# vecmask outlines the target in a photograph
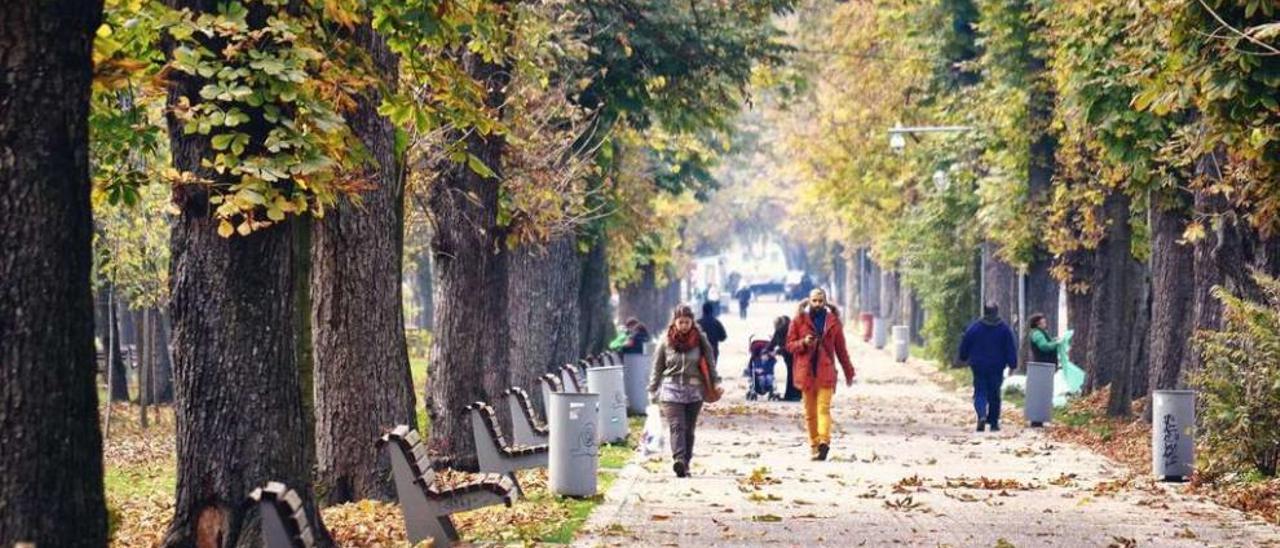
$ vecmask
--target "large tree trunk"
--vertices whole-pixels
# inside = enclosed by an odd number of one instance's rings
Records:
[[[395,147],[395,127],[378,113],[382,93],[373,89],[357,98],[357,109],[347,116],[351,127],[377,165],[364,174],[373,188],[361,195],[359,206],[346,198],[313,224],[311,287],[312,340],[314,352],[317,479],[327,505],[364,499],[392,500],[394,496],[389,460],[375,443],[380,434],[400,424],[415,424],[415,403],[405,336],[401,278],[402,267],[404,194]],[[382,38],[363,24],[353,29],[354,42],[370,55],[383,82],[393,85],[397,80],[396,59]]]
[[[0,133],[0,299],[0,547],[28,541],[40,546],[97,547],[107,543],[107,518],[103,492],[102,438],[99,430],[91,270],[91,221],[88,128],[92,42],[102,14],[102,1],[12,0],[0,3]]]
[[[299,493],[318,546],[333,545],[314,504],[304,439],[305,429],[295,342],[295,254],[293,221],[286,220],[244,236],[220,237],[207,186],[193,184],[176,187],[172,196],[178,212],[172,223],[170,281],[178,471],[174,517],[164,540],[164,546],[255,546],[260,543],[261,516],[243,501],[251,490],[269,481],[281,481]],[[213,153],[207,136],[185,134],[180,119],[169,116],[170,146],[176,168],[224,184],[231,182],[201,165]],[[175,72],[171,77],[170,107],[184,98],[192,104],[202,103],[199,91],[206,83],[205,79]],[[255,119],[242,126],[251,138],[251,147],[260,146],[269,125],[254,112]],[[215,3],[202,0],[169,0],[170,7],[211,14]],[[266,25],[267,10],[251,6],[248,21],[253,29]]]
[[[512,253],[507,321],[511,335],[510,358],[511,385],[525,389],[533,400],[535,409],[541,408],[542,391],[537,389],[537,378],[563,364],[576,362],[580,343],[578,299],[581,288],[581,270],[576,235],[569,233],[555,237],[546,247],[525,246]]]
[[[1141,329],[1139,316],[1145,303],[1146,296],[1142,268],[1133,257],[1131,252],[1132,230],[1129,223],[1130,199],[1126,194],[1117,192],[1107,196],[1100,213],[1108,224],[1105,237],[1097,249],[1091,286],[1090,336],[1086,360],[1088,376],[1087,384],[1091,390],[1112,384],[1109,412],[1118,415],[1128,413],[1128,401],[1134,375],[1131,369],[1141,348],[1133,334],[1135,329]]]
[[[579,355],[584,356],[598,353],[604,350],[614,334],[613,314],[611,308],[611,301],[606,237],[601,234],[596,236],[588,253],[582,258],[581,289],[578,302],[580,313],[579,317],[581,334]],[[658,326],[650,325],[651,330]]]
[[[436,229],[432,239],[438,296],[435,312],[432,360],[427,389],[427,408],[431,423],[429,449],[436,464],[474,470],[478,467],[469,417],[464,407],[479,400],[496,404],[509,384],[508,357],[510,339],[506,320],[508,275],[505,233],[498,224],[500,177],[488,178],[477,174],[466,165],[447,161],[438,167],[439,176],[430,187],[429,205]],[[505,101],[505,90],[510,77],[509,68],[482,61],[478,55],[466,53],[461,62],[469,75],[486,86],[486,103],[498,110]],[[505,143],[501,135],[469,132],[465,136],[455,130],[448,139],[464,138],[467,151],[493,170],[500,170]],[[498,414],[505,427],[509,417]]]
[[[1028,318],[1033,314],[1040,313],[1044,315],[1052,331],[1058,324],[1058,314],[1060,289],[1058,284],[1051,275],[1052,261],[1048,259],[1042,259],[1031,262],[1024,284],[1025,314]],[[1019,342],[1020,352],[1023,363],[1030,359],[1030,353],[1029,344],[1025,344],[1027,340],[1027,332],[1029,328],[1024,318],[1019,323]]]
[[[1194,268],[1195,258],[1193,246],[1180,243],[1188,222],[1185,203],[1158,208],[1153,212],[1151,246],[1152,305],[1149,337],[1150,357],[1149,390],[1175,389],[1184,386],[1181,375],[1183,364],[1192,353],[1190,345],[1194,315],[1196,273]]]

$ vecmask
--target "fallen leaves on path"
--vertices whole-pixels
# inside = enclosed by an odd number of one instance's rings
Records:
[[[985,477],[972,478],[965,476],[946,478],[944,487],[949,488],[963,488],[985,490],[1007,491],[1012,490],[1019,491],[1032,490],[1041,488],[1040,486],[1030,483],[1026,483],[1013,479],[996,479]]]

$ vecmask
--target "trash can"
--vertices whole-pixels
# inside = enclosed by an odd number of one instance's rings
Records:
[[[903,363],[907,361],[909,354],[909,330],[908,326],[899,325],[892,327],[894,347],[894,357],[897,362]]]
[[[863,342],[870,342],[872,337],[872,333],[874,318],[872,314],[864,312],[860,314],[860,320],[862,327],[862,338]]]
[[[647,390],[652,370],[652,362],[653,356],[649,354],[625,354],[623,358],[625,391],[627,400],[627,407],[629,412],[634,415],[644,415],[647,407],[648,394]]]
[[[1195,392],[1191,390],[1156,390],[1153,397],[1152,454],[1154,475],[1166,481],[1184,481],[1193,474],[1194,465]]]
[[[875,349],[883,349],[887,344],[888,333],[882,318],[877,316],[873,318],[872,338]]]
[[[597,475],[599,452],[597,428],[599,395],[592,393],[567,393],[562,392],[552,394],[549,406],[549,487],[554,494],[565,496],[584,497],[595,496],[597,489]]]
[[[1054,378],[1057,368],[1055,363],[1027,362],[1024,411],[1025,418],[1032,427],[1041,427],[1051,420],[1054,388]]]
[[[594,393],[599,394],[598,431],[601,443],[613,443],[626,440],[628,434],[627,407],[627,396],[625,388],[624,368],[617,366],[591,368],[587,371],[588,383]]]

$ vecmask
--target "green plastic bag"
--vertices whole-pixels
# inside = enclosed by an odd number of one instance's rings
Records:
[[[1070,329],[1062,336],[1063,343],[1059,347],[1059,363],[1062,364],[1062,371],[1067,387],[1067,392],[1071,394],[1079,394],[1085,382],[1085,371],[1070,361],[1069,352],[1074,332]]]
[[[616,351],[620,350],[627,341],[629,336],[624,330],[612,341],[609,343],[608,348],[611,350]]]

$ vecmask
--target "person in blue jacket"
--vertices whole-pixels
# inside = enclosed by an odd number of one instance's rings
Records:
[[[983,317],[968,327],[962,340],[959,351],[959,359],[968,364],[973,373],[974,391],[974,405],[977,415],[977,431],[982,433],[989,424],[992,431],[998,431],[1001,406],[1001,391],[1005,369],[1015,369],[1018,363],[1016,341],[1013,331],[1000,317],[998,305],[991,303],[984,306]]]

